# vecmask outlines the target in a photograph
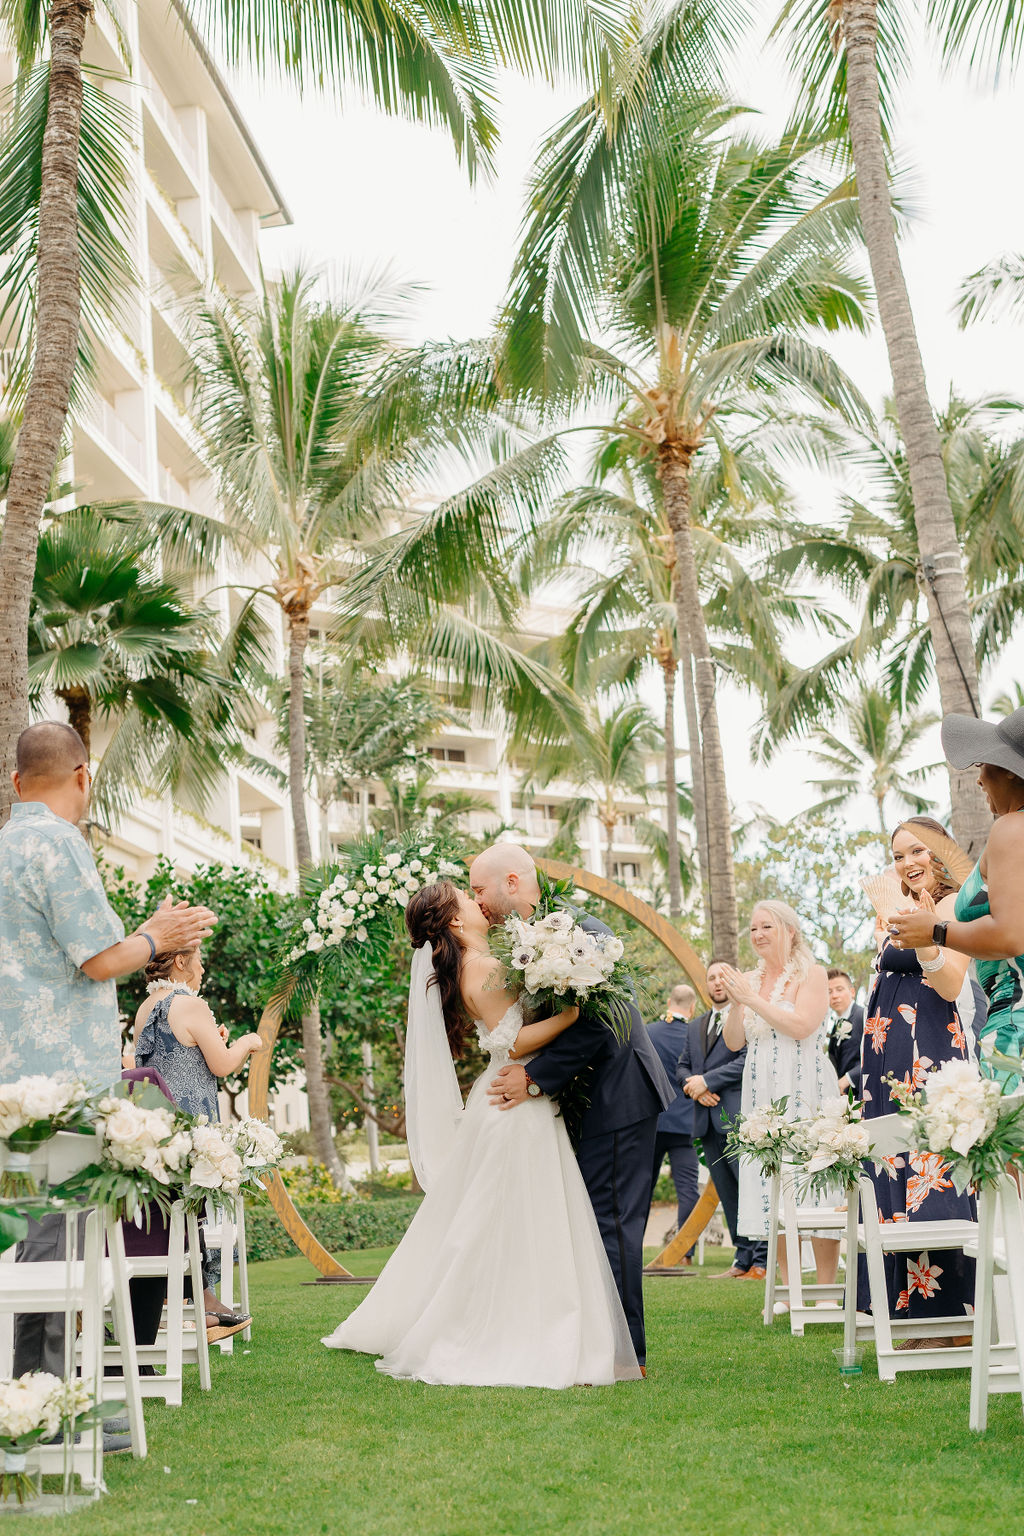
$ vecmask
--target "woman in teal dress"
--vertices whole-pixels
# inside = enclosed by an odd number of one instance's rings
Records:
[[[993,1046],[1001,1053],[1017,1059],[1024,1053],[1024,707],[995,724],[964,715],[948,715],[942,725],[942,744],[948,760],[955,768],[979,767],[978,782],[996,819],[979,862],[958,893],[952,922],[936,924],[934,914],[918,912],[893,916],[888,927],[906,948],[927,942],[929,927],[933,941],[974,958],[979,981],[988,998],[988,1019],[982,1030],[982,1049]],[[1007,1088],[1016,1087],[1017,1075],[993,1070],[992,1075],[1008,1079]]]

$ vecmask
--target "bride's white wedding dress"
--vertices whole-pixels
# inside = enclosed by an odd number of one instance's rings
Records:
[[[596,1220],[562,1119],[549,1097],[529,1098],[509,1111],[500,1111],[487,1099],[487,1083],[507,1059],[523,1021],[516,1004],[490,1033],[478,1022],[477,1031],[491,1064],[473,1086],[460,1121],[453,1148],[404,1237],[365,1300],[323,1343],[329,1347],[380,1355],[376,1369],[395,1377],[440,1384],[563,1388],[580,1383],[599,1385],[641,1376]]]

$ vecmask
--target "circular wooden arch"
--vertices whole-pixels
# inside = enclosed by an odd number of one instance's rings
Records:
[[[623,887],[604,877],[562,862],[538,857],[537,866],[552,879],[572,879],[575,886],[606,901],[631,917],[662,943],[676,961],[703,1001],[708,1004],[705,969],[693,948],[682,934],[651,906]],[[279,1174],[275,1172],[266,1186],[272,1206],[299,1250],[314,1266],[324,1279],[345,1282],[356,1278],[327,1251],[311,1231],[294,1204]],[[265,1049],[250,1057],[248,1080],[248,1112],[262,1120],[267,1117],[271,1060],[284,1015],[279,1006],[270,1006],[263,1012],[258,1029]]]

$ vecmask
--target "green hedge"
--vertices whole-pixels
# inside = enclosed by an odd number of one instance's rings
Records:
[[[356,1199],[342,1203],[297,1202],[296,1207],[317,1239],[332,1253],[396,1245],[400,1241],[420,1204],[421,1196],[409,1196],[364,1200]],[[262,1205],[246,1209],[246,1251],[251,1261],[292,1257],[297,1250],[272,1208]]]

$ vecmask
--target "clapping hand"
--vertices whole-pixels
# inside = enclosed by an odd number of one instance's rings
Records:
[[[731,1003],[744,1007],[753,1006],[757,1001],[757,996],[744,976],[732,966],[723,964],[720,969],[724,985]]]
[[[922,891],[917,899],[916,910],[896,912],[888,917],[887,924],[889,934],[896,948],[927,948],[933,945],[932,931],[935,925],[936,907],[932,896],[926,891]]]

